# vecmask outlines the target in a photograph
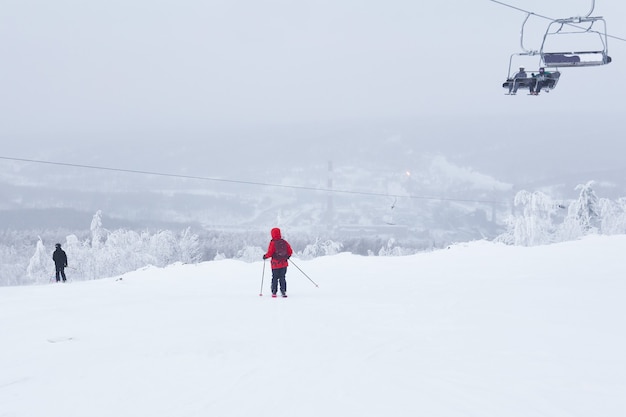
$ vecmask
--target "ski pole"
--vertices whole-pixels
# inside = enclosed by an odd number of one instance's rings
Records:
[[[304,271],[293,262],[293,260],[290,260],[293,265],[307,278],[317,287],[319,288],[318,284],[313,281]]]
[[[262,277],[260,291],[259,296],[260,296],[264,295],[262,293],[264,277],[264,275],[265,267],[266,263],[264,258],[263,267]]]

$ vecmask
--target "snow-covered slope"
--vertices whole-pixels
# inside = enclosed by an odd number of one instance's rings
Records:
[[[626,414],[626,305],[626,264],[623,260],[626,236],[587,238],[581,241],[529,248],[475,242],[407,257],[362,257],[345,254],[294,263],[319,285],[317,289],[293,264],[288,271],[289,299],[269,298],[270,271],[260,262],[250,264],[232,260],[146,269],[105,280],[41,286],[0,288],[0,417],[58,417],[327,416],[556,417],[621,416]],[[263,275],[263,297],[258,296]]]

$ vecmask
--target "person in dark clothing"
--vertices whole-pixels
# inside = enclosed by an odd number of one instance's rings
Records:
[[[527,73],[526,73],[524,68],[520,66],[519,72],[515,74],[513,78],[511,83],[509,85],[509,94],[511,95],[515,95],[522,82],[527,79]]]
[[[267,251],[263,256],[263,259],[271,258],[272,278],[271,289],[272,293],[272,297],[276,297],[279,284],[282,297],[287,297],[286,273],[288,265],[288,260],[293,252],[289,243],[281,237],[281,232],[279,228],[273,228],[271,231],[271,235],[272,239],[269,244]]]
[[[67,257],[66,252],[62,250],[60,242],[55,245],[55,250],[53,254],[52,258],[55,264],[56,276],[56,281],[59,282],[61,277],[64,283],[66,281],[66,276],[64,270],[67,266]]]
[[[534,90],[531,86],[530,93],[532,95],[539,95],[541,89],[550,85],[552,78],[552,73],[545,71],[545,68],[541,67],[538,74],[532,74],[532,77],[536,79],[536,82]]]

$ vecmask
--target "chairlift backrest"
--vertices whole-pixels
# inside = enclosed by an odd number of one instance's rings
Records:
[[[605,20],[601,17],[587,17],[575,17],[553,20],[549,25],[544,35],[540,51],[539,52],[543,66],[552,68],[567,67],[581,67],[605,65],[611,62],[611,58],[608,55],[608,46]],[[583,45],[576,45],[576,42],[566,42],[566,46],[577,46],[577,48],[569,51],[557,50],[549,50],[549,44],[546,40],[558,36],[563,38],[567,35],[576,35],[583,36],[587,39],[596,39],[594,42],[595,48],[579,48]],[[592,30],[595,24],[600,24],[602,27],[600,31],[596,30]],[[580,24],[586,24],[586,27],[580,26]],[[567,31],[563,30],[567,27]]]
[[[611,57],[607,55],[605,51],[575,51],[571,52],[551,52],[542,54],[542,61],[545,67],[565,67],[592,66],[605,65],[611,62]]]

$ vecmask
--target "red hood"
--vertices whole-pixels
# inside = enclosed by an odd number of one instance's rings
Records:
[[[281,237],[281,232],[279,228],[275,228],[271,229],[271,235],[272,239],[280,239]]]

